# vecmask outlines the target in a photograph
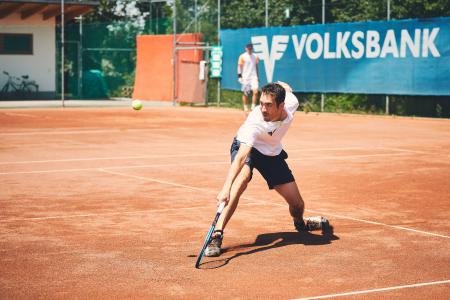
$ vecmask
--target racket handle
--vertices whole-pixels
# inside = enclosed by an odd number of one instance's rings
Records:
[[[204,252],[213,233],[217,222],[222,212],[222,211],[226,205],[226,203],[225,202],[221,202],[218,208],[216,215],[208,233],[206,236],[203,247],[202,248],[198,256],[198,258],[195,265],[196,268],[199,268],[199,266],[203,257],[204,253]]]
[[[226,202],[221,202],[217,211],[217,213],[219,213],[220,214],[226,205]]]

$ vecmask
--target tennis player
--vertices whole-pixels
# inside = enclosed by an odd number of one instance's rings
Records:
[[[205,251],[205,256],[220,256],[224,229],[232,216],[238,204],[240,197],[245,190],[252,177],[254,167],[258,170],[267,182],[269,189],[274,189],[288,202],[290,215],[292,216],[295,228],[299,231],[308,231],[322,228],[326,219],[321,217],[309,218],[306,223],[303,218],[304,208],[304,203],[292,173],[285,160],[289,157],[282,147],[281,141],[292,123],[294,115],[299,105],[298,101],[291,89],[286,83],[279,82],[267,84],[263,87],[259,105],[249,114],[246,120],[239,129],[232,143],[230,151],[232,162],[222,189],[216,198],[218,202],[226,202],[227,204],[218,221],[213,235]]]
[[[237,71],[238,75],[238,80],[241,85],[243,107],[245,112],[248,112],[248,108],[247,101],[248,97],[252,93],[252,98],[251,111],[255,108],[257,97],[259,85],[258,72],[258,59],[257,55],[253,53],[253,45],[250,43],[246,45],[246,51],[239,56],[238,63]]]

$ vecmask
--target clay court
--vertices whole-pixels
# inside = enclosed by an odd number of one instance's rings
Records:
[[[294,230],[285,200],[270,190],[257,171],[225,233],[224,254],[217,258],[204,258],[199,270],[193,267],[216,210],[215,198],[223,183],[229,164],[229,145],[245,115],[240,110],[182,107],[146,107],[139,112],[126,108],[6,109],[0,111],[0,237],[0,298],[107,298],[260,299],[346,298],[351,299],[449,299],[450,292],[450,120],[442,119],[305,113],[299,112],[283,144],[289,155],[288,162],[299,185],[306,204],[306,216],[324,215],[334,228],[325,232],[298,233]]]

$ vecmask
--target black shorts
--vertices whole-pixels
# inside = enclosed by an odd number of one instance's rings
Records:
[[[255,168],[259,171],[266,181],[269,187],[269,189],[273,189],[275,186],[295,181],[295,180],[285,160],[289,157],[283,149],[280,154],[276,156],[268,156],[263,154],[254,148],[253,147],[249,156],[245,162],[250,168],[253,174],[253,168]],[[238,151],[240,146],[240,142],[235,138],[234,138],[230,149],[231,161],[232,163]]]

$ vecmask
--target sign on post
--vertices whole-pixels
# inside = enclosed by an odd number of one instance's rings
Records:
[[[222,77],[222,54],[223,56],[222,46],[214,46],[211,48],[210,69],[210,77],[213,78],[218,78]]]

